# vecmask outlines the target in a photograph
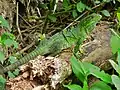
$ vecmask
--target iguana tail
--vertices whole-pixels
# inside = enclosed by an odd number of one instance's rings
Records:
[[[63,51],[62,50],[70,47],[71,46],[73,45],[71,44],[75,44],[77,40],[76,39],[80,38],[83,33],[81,35],[81,32],[88,32],[90,33],[95,26],[97,22],[101,19],[101,15],[97,14],[93,14],[89,15],[83,19],[81,21],[79,25],[78,26],[78,31],[73,30],[69,31],[65,30],[67,31],[64,31],[68,33],[64,33],[65,36],[72,36],[72,38],[74,33],[75,38],[76,37],[78,38],[74,39],[71,42],[73,43],[68,44],[65,40],[63,35],[61,34],[63,33],[58,33],[54,35],[49,39],[44,41],[43,39],[42,43],[44,44],[39,43],[42,45],[39,45],[39,47],[33,51],[22,58],[16,62],[4,68],[0,69],[0,72],[1,74],[11,70],[13,70],[21,65],[25,64],[27,61],[28,63],[28,61],[33,59],[39,55],[44,55],[48,53],[48,54],[54,52],[52,47],[54,47],[54,45],[57,52]],[[58,48],[57,49],[57,44],[60,47]],[[69,38],[67,37],[67,38],[69,42]],[[86,37],[86,35],[83,36]],[[72,35],[71,32],[73,33]]]

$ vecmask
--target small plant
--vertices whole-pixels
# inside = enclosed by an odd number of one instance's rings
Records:
[[[15,40],[15,36],[11,33],[6,31],[5,33],[4,31],[0,37],[0,44],[2,47],[2,48],[6,50],[6,49],[13,48],[13,50],[17,48],[18,48],[18,44]],[[11,31],[11,29],[7,21],[1,16],[0,17],[0,24],[1,28],[7,29],[7,30]],[[0,61],[3,66],[4,64],[5,59],[6,55],[5,57],[5,52],[4,51],[0,51]],[[18,73],[19,71],[17,68],[14,72],[13,70],[13,73],[8,72],[8,76],[10,77],[14,77],[20,73]],[[12,56],[10,56],[8,60],[11,65],[12,63],[16,62],[17,58],[16,60],[16,57]]]
[[[118,64],[113,61],[114,60],[109,60],[109,61],[114,69],[118,74],[119,75],[113,75],[115,74],[111,75],[112,81],[115,86],[117,89],[118,90],[120,90],[120,84],[119,86],[120,82],[120,49],[118,49],[118,53],[117,60]]]
[[[77,78],[83,83],[83,86],[78,85],[74,84],[63,85],[65,86],[63,87],[66,87],[71,90],[99,90],[97,89],[102,90],[102,89],[105,90],[112,90],[110,86],[106,84],[112,84],[111,76],[103,71],[103,69],[101,72],[100,68],[89,63],[85,62],[78,61],[73,55],[71,59],[71,61],[70,59],[72,65],[72,69]],[[93,83],[91,87],[88,86],[88,77],[89,75],[93,75],[95,77],[100,79],[100,81],[98,81],[94,83]]]
[[[4,89],[6,81],[6,80],[7,79],[3,78],[4,77],[0,75],[0,90],[5,90],[5,87]]]

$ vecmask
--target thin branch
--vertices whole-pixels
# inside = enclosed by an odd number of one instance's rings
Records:
[[[32,27],[20,14],[17,15],[29,26]]]
[[[90,11],[85,11],[83,14],[78,17],[66,27],[62,30],[65,30],[67,29],[72,25],[78,20]],[[103,5],[105,3],[100,3],[102,4],[97,5],[92,8],[92,10],[98,7]]]
[[[20,54],[26,51],[34,45],[35,45],[35,41],[32,42],[32,43],[24,48],[20,51],[16,53],[16,55]]]
[[[18,7],[19,9],[18,5],[19,3],[17,1],[17,5],[16,18],[16,23],[17,29],[19,33],[21,40],[23,41],[22,35],[19,27],[19,22],[18,17],[19,19],[18,14]]]
[[[47,26],[48,20],[49,10],[45,19],[44,25],[42,30],[42,34],[46,33]]]

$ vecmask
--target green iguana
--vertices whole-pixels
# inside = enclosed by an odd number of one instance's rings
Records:
[[[22,58],[16,62],[8,66],[1,69],[0,70],[0,74],[3,74],[11,70],[13,70],[20,66],[21,65],[25,64],[27,61],[28,63],[28,61],[33,59],[39,55],[44,55],[48,54],[47,55],[51,54],[55,55],[60,52],[64,49],[71,47],[71,46],[76,44],[78,41],[79,40],[83,41],[86,37],[94,28],[98,22],[101,18],[101,15],[93,13],[94,14],[89,15],[81,20],[78,26],[75,28],[68,30],[64,30],[54,35],[49,39],[46,39],[42,40],[37,48]]]

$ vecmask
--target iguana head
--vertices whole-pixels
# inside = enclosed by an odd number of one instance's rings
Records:
[[[82,19],[78,25],[77,29],[78,28],[79,29],[79,33],[82,33],[78,35],[80,35],[81,38],[81,36],[85,37],[90,34],[90,32],[94,29],[96,25],[100,20],[102,17],[100,14],[96,14],[94,13],[90,15],[89,15]]]

